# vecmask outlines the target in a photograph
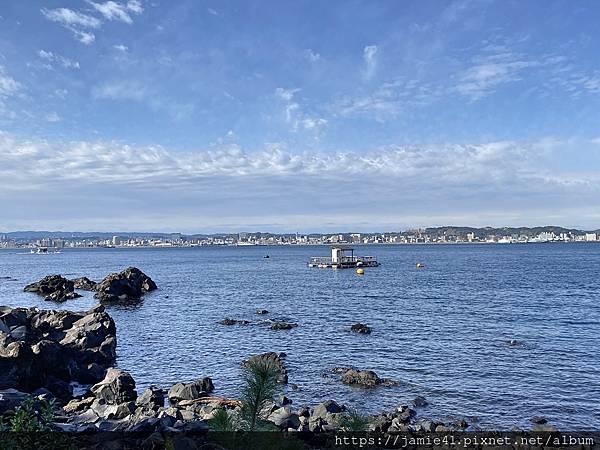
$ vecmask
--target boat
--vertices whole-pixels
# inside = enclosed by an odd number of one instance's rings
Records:
[[[354,256],[354,248],[342,246],[333,246],[331,249],[331,257],[311,257],[308,263],[308,267],[315,268],[331,268],[336,269],[340,268],[373,267],[379,266],[380,264],[374,256]]]

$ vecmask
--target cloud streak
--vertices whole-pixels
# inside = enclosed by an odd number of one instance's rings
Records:
[[[50,51],[43,50],[39,50],[38,54],[40,58],[48,62],[49,68],[52,68],[52,64],[58,64],[65,68],[74,69],[79,69],[80,67],[79,62],[70,59],[57,54]]]

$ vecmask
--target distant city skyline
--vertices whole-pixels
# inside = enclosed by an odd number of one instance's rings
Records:
[[[0,6],[0,232],[29,229],[209,233],[259,229],[274,232],[382,231],[435,226],[531,226],[547,224],[589,230],[600,229],[600,62],[596,54],[600,44],[597,22],[600,4],[553,1],[426,1],[422,2],[210,1],[89,0],[7,1]]]

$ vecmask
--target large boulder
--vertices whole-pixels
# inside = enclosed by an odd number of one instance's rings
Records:
[[[7,389],[14,388],[27,391],[31,392],[35,389],[42,386],[40,379],[42,375],[37,373],[34,369],[34,356],[31,348],[26,342],[13,340],[10,335],[4,333],[0,333],[0,389]]]
[[[156,285],[152,279],[135,267],[130,267],[119,273],[114,273],[109,275],[96,285],[96,297],[102,302],[124,302],[138,300],[146,293],[157,289]]]
[[[114,364],[116,348],[116,329],[113,319],[99,306],[87,312],[51,311],[32,309],[0,307],[0,389],[16,389],[29,393],[44,387],[57,397],[67,400],[71,396],[70,383],[74,381],[87,384],[99,381],[103,378],[106,369]]]
[[[24,289],[25,292],[29,292],[36,293],[45,297],[45,300],[51,301],[62,302],[71,299],[82,297],[74,291],[74,283],[60,275],[50,275],[37,282],[27,285]]]
[[[91,387],[91,391],[97,399],[108,405],[113,405],[135,401],[137,397],[137,393],[135,389],[135,382],[132,376],[128,373],[115,368],[111,368],[107,370],[105,378],[100,382]]]
[[[114,322],[110,316],[104,310],[102,306],[89,311],[86,315],[74,322],[71,328],[67,330],[64,336],[60,341],[60,344],[67,348],[79,353],[79,358],[84,364],[96,363],[107,366],[111,364],[116,358],[116,328]]]
[[[168,397],[171,404],[175,405],[184,400],[194,400],[200,398],[205,397],[214,390],[214,386],[211,377],[206,377],[191,383],[178,383],[172,386],[168,393]]]
[[[288,372],[284,361],[285,353],[268,352],[263,354],[252,356],[242,363],[243,367],[247,368],[254,364],[264,364],[273,367],[277,374],[277,380],[279,383],[286,384],[288,383]]]

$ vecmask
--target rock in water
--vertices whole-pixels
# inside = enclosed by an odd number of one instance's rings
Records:
[[[296,323],[280,322],[275,322],[271,324],[270,328],[273,330],[289,330],[294,328],[298,326]]]
[[[74,292],[74,284],[72,281],[68,280],[60,275],[50,275],[37,282],[27,285],[24,289],[25,292],[29,292],[36,293],[45,297],[45,300],[52,301],[63,302],[70,299],[81,297],[80,295]]]
[[[218,323],[222,325],[226,325],[229,326],[238,324],[241,325],[246,325],[250,324],[250,321],[246,320],[240,320],[228,318],[225,318],[218,322]]]
[[[71,280],[74,284],[75,289],[79,289],[89,291],[95,291],[97,286],[97,283],[93,281],[86,277],[81,277],[79,278]]]
[[[90,389],[97,399],[102,400],[107,404],[111,405],[124,403],[136,400],[137,396],[135,388],[135,381],[129,373],[111,367],[107,372],[105,378]]]
[[[286,355],[283,353],[268,352],[263,354],[252,356],[247,360],[242,363],[242,366],[246,368],[255,363],[270,365],[274,368],[277,373],[277,380],[279,383],[286,384],[288,383],[288,372],[283,359]]]
[[[343,367],[338,367],[331,370],[333,373],[342,374],[341,381],[346,384],[353,385],[357,385],[365,387],[375,387],[380,385],[389,386],[398,385],[394,380],[380,378],[373,370],[361,370],[353,368]]]
[[[351,369],[342,376],[342,381],[347,384],[356,384],[369,387],[373,387],[378,385],[382,383],[382,381],[374,371],[368,370],[357,370]]]
[[[119,273],[114,273],[109,275],[96,285],[96,297],[103,302],[113,302],[139,300],[145,293],[158,289],[156,285],[152,279],[135,267],[130,267]]]
[[[358,333],[365,334],[370,334],[372,330],[371,329],[368,325],[361,323],[356,323],[351,326],[351,331]]]
[[[429,403],[428,402],[425,397],[418,395],[413,401],[413,405],[416,407],[423,407],[428,406]]]

